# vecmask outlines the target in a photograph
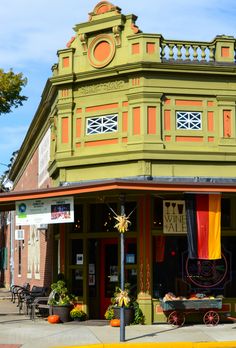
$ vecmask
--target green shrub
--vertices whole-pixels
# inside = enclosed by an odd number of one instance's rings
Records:
[[[83,321],[87,320],[87,314],[82,310],[77,308],[73,308],[70,312],[70,315],[72,319],[80,319],[78,320]]]

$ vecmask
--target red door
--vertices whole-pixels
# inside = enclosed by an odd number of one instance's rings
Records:
[[[100,318],[104,320],[104,315],[107,308],[111,303],[111,299],[114,295],[115,287],[119,285],[118,272],[118,239],[105,239],[101,240],[100,253],[100,260],[101,264],[100,271]]]

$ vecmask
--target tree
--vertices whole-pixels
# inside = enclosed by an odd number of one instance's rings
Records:
[[[27,78],[23,77],[22,73],[15,74],[12,70],[12,69],[8,72],[4,72],[4,70],[0,68],[0,115],[10,113],[12,108],[16,108],[23,105],[23,101],[27,100],[26,96],[21,95],[22,88],[27,84]]]

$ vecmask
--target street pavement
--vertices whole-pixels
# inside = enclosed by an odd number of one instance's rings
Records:
[[[42,348],[55,347],[82,346],[97,345],[97,347],[115,347],[120,341],[120,328],[109,326],[109,322],[105,320],[98,321],[74,322],[59,324],[49,324],[46,319],[38,318],[34,321],[24,314],[19,314],[17,306],[10,301],[9,292],[0,288],[0,348]],[[231,322],[217,325],[213,327],[209,327],[203,324],[187,325],[177,328],[167,324],[147,325],[134,325],[125,327],[125,348],[131,347],[134,344],[150,347],[189,347],[188,342],[195,343],[191,347],[205,347],[229,347],[236,348],[236,323]]]

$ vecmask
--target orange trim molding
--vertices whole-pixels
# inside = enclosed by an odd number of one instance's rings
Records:
[[[223,113],[223,117],[224,133],[224,137],[227,137],[228,138],[232,136],[231,123],[231,110],[224,110]]]
[[[176,141],[179,142],[203,142],[203,137],[196,137],[184,136],[186,137],[182,136],[176,136]]]
[[[65,68],[69,67],[70,63],[70,61],[69,57],[63,57],[62,62],[63,68]]]
[[[227,58],[230,57],[230,48],[228,47],[221,47],[221,57]]]
[[[210,110],[207,114],[208,131],[211,132],[215,131],[214,130],[214,113],[211,111]]]
[[[214,102],[212,101],[208,101],[207,104],[207,106],[211,107],[214,106]]]
[[[140,52],[140,44],[138,43],[134,43],[136,44],[132,44],[132,54],[134,55],[135,54],[139,54]]]
[[[127,132],[128,128],[128,112],[123,112],[122,115],[122,132]]]
[[[165,99],[164,102],[165,105],[170,105],[171,101],[170,99]]]
[[[202,101],[196,100],[184,100],[178,99],[180,100],[176,100],[175,103],[178,106],[202,106]]]
[[[96,106],[87,107],[86,110],[86,112],[91,112],[104,110],[118,108],[118,103],[114,103],[110,104],[107,104]]]
[[[118,143],[118,139],[105,139],[107,140],[103,140],[95,141],[85,142],[85,146],[96,146],[107,145],[116,144]]]
[[[69,122],[68,117],[63,117],[62,120],[62,127],[61,140],[63,144],[68,143],[69,139]]]
[[[148,134],[156,134],[156,107],[148,107],[147,111],[148,121],[148,128],[147,126],[148,130]]]
[[[155,52],[155,43],[148,42],[146,45],[146,52],[149,54],[154,54]]]
[[[81,122],[82,122],[81,118],[77,118],[76,121],[76,137],[80,137],[81,135]]]
[[[171,111],[169,110],[165,110],[164,113],[164,130],[169,131],[171,130]]]
[[[140,127],[140,107],[136,107],[134,108],[133,109],[133,135],[139,135],[141,130]]]

